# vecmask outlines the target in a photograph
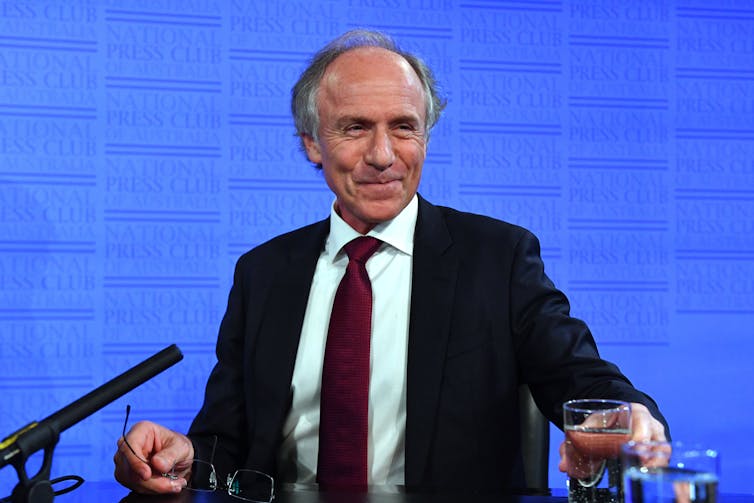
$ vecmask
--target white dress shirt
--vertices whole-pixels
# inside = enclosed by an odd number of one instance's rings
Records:
[[[379,224],[367,234],[384,242],[366,264],[373,291],[372,330],[370,353],[368,472],[368,484],[404,484],[406,396],[406,370],[414,232],[418,210],[418,199],[415,195],[408,206],[391,221]],[[282,430],[283,440],[278,459],[280,479],[285,482],[315,483],[317,465],[321,375],[330,315],[337,287],[349,260],[342,246],[360,235],[338,216],[332,207],[330,221],[330,232],[317,264],[310,291],[292,379],[292,406]]]

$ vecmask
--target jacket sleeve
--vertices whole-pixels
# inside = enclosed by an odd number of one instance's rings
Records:
[[[585,322],[570,316],[570,305],[565,295],[555,287],[545,273],[537,238],[528,231],[523,231],[515,247],[514,262],[511,271],[511,313],[515,346],[520,364],[521,379],[529,384],[538,406],[551,421],[562,429],[562,404],[569,399],[588,398],[616,399],[645,404],[655,418],[662,422],[669,434],[667,423],[653,399],[633,386],[627,377],[622,374],[616,365],[601,358],[592,335]]]
[[[246,322],[244,275],[241,259],[236,266],[233,285],[230,292],[226,311],[220,326],[216,347],[217,362],[210,375],[206,387],[203,405],[194,420],[189,430],[188,435],[194,446],[196,459],[212,461],[223,480],[226,473],[241,467],[247,442],[246,433],[248,428],[245,411],[243,392],[244,329]]]

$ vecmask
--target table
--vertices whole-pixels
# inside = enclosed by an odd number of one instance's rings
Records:
[[[367,493],[326,493],[317,491],[314,486],[288,485],[281,488],[276,494],[274,503],[567,503],[567,498],[560,492],[554,496],[524,496],[496,494],[478,494],[468,493],[440,494],[408,493],[399,488],[390,488],[380,491],[374,491]],[[155,496],[132,494],[126,489],[114,482],[86,482],[73,492],[56,497],[54,503],[234,503],[242,501],[221,492],[211,493],[194,493],[185,491],[177,495]],[[754,494],[721,494],[718,503],[754,503]]]
[[[498,503],[567,503],[567,498],[560,496],[510,496],[498,494],[489,494],[471,495],[467,493],[439,494],[430,494],[406,492],[401,487],[390,487],[382,489],[373,489],[366,493],[355,493],[339,492],[335,493],[319,492],[314,485],[287,484],[276,491],[274,503],[457,503],[461,502]],[[93,502],[106,503],[238,503],[242,500],[232,497],[221,491],[213,493],[204,493],[185,491],[177,495],[163,495],[159,496],[141,495],[134,493],[114,482],[85,482],[82,486],[72,492],[55,497],[55,503],[88,503]]]

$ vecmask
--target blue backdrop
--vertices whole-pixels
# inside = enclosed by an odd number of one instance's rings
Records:
[[[341,32],[358,26],[384,30],[431,62],[449,99],[448,111],[433,134],[420,191],[430,200],[527,226],[540,236],[548,272],[572,300],[573,313],[589,322],[603,353],[662,404],[677,439],[706,442],[722,451],[723,491],[751,492],[754,398],[751,361],[754,312],[754,3],[750,0],[641,0],[291,0],[283,2],[236,0],[36,0],[0,2],[0,436],[48,415],[169,344],[177,343],[185,352],[185,361],[65,432],[56,451],[54,474],[78,473],[91,480],[112,478],[111,458],[128,402],[134,407],[132,421],[149,418],[183,431],[199,407],[236,258],[247,249],[284,231],[327,216],[332,197],[321,178],[298,151],[289,111],[289,89],[312,52]],[[555,451],[562,434],[554,430],[551,483],[563,488]],[[0,472],[0,495],[9,492],[17,477],[9,467]]]

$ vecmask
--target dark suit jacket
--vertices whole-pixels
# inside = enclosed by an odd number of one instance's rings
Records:
[[[422,489],[464,487],[503,489],[521,482],[512,478],[519,461],[518,405],[517,390],[519,383],[528,383],[540,409],[555,424],[562,427],[562,402],[572,398],[616,398],[645,403],[655,416],[663,420],[653,400],[633,388],[615,366],[599,358],[592,336],[583,322],[569,316],[569,302],[545,275],[537,239],[525,229],[486,217],[435,206],[420,198],[415,237],[408,351],[405,485]],[[290,406],[290,384],[310,286],[317,261],[329,231],[328,219],[270,240],[242,256],[237,264],[227,310],[221,325],[217,347],[218,362],[209,379],[204,404],[189,432],[199,457],[210,459],[214,434],[218,437],[214,460],[219,472],[247,466],[274,474],[282,427]]]

